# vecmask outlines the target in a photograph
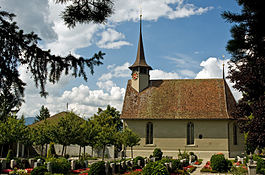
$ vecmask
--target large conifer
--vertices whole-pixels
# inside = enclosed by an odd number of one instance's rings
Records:
[[[240,127],[247,135],[247,141],[249,145],[262,148],[265,147],[265,74],[265,27],[264,23],[265,15],[265,0],[237,0],[238,4],[243,7],[240,14],[229,12],[223,12],[223,17],[229,22],[236,23],[231,30],[232,38],[227,45],[227,50],[233,55],[231,60],[233,64],[229,67],[229,78],[235,83],[234,88],[242,92],[243,97],[239,102],[235,116],[238,120]]]

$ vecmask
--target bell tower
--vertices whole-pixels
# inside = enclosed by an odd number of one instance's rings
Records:
[[[140,33],[138,45],[137,56],[135,61],[134,64],[129,67],[129,68],[132,72],[132,77],[131,84],[134,89],[138,92],[140,92],[149,86],[150,77],[149,72],[151,69],[152,71],[152,67],[147,64],[145,60],[144,50],[143,46],[142,35],[142,14],[140,14]]]

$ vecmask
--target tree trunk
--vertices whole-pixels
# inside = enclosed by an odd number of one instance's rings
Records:
[[[64,147],[66,146],[63,145],[61,156],[63,156],[64,152]]]
[[[133,158],[133,147],[131,147],[131,158]]]
[[[104,157],[105,149],[105,145],[103,145],[103,148],[102,153],[103,151],[102,157],[102,161],[104,161]]]
[[[30,146],[28,144],[27,149],[27,157],[31,156],[30,155]]]
[[[43,156],[43,149],[44,145],[41,145],[41,156]]]
[[[0,156],[1,158],[3,154],[2,155],[3,151],[3,145],[1,145],[1,149]]]
[[[80,161],[81,153],[81,146],[80,144],[79,153],[79,159]]]
[[[85,145],[83,148],[83,153],[85,157]]]
[[[94,147],[92,146],[91,145],[92,151],[91,157],[92,156],[93,158],[93,151]]]
[[[46,143],[45,148],[45,153],[46,151],[45,156],[46,158],[47,156],[48,149],[47,151],[48,147]]]
[[[64,152],[65,150],[64,155],[65,157],[66,153],[67,146],[66,144]]]

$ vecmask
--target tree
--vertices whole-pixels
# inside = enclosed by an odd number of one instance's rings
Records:
[[[6,121],[7,122],[1,122],[0,120],[0,144],[5,144],[9,145],[9,149],[13,149],[12,147],[13,143],[15,143],[23,140],[26,130],[27,126],[25,126],[25,122],[23,117],[20,119],[16,119],[16,116],[9,116]],[[1,154],[2,156],[2,153]]]
[[[44,106],[43,104],[40,110],[40,114],[38,115],[36,115],[36,119],[35,122],[37,122],[43,120],[44,120],[50,117],[50,114],[48,108],[44,107]]]
[[[3,11],[0,10],[0,95],[1,101],[4,97],[6,103],[0,105],[1,109],[0,114],[10,113],[11,107],[15,107],[20,105],[23,99],[24,93],[24,89],[26,85],[21,79],[19,75],[18,66],[26,64],[28,72],[32,73],[32,77],[35,83],[36,87],[40,87],[40,95],[46,97],[49,93],[44,89],[47,82],[55,83],[59,81],[62,74],[68,75],[70,71],[73,77],[83,77],[83,79],[87,81],[87,75],[86,68],[90,69],[90,74],[94,73],[93,67],[100,65],[104,54],[100,51],[89,59],[81,57],[78,58],[70,54],[65,57],[58,56],[51,54],[50,50],[44,50],[37,46],[40,39],[36,34],[32,33],[25,34],[17,25],[16,22],[13,22],[14,14]]]
[[[133,158],[133,147],[137,145],[139,145],[140,140],[141,140],[139,136],[131,130],[127,128],[123,131],[122,137],[123,143],[125,147],[131,147],[131,158]]]
[[[223,18],[232,23],[236,23],[231,30],[232,38],[227,45],[227,49],[232,55],[231,64],[229,67],[229,74],[228,78],[235,84],[234,87],[235,88],[243,93],[243,97],[238,104],[234,115],[238,122],[239,126],[247,135],[247,143],[252,146],[261,148],[265,147],[265,107],[265,38],[265,28],[264,24],[265,12],[265,0],[237,0],[238,4],[243,7],[240,14],[229,12],[223,12]]]
[[[62,155],[65,155],[66,151],[66,147],[71,144],[77,144],[79,134],[80,136],[81,127],[80,127],[84,121],[83,120],[82,118],[78,117],[75,113],[71,112],[69,112],[64,116],[60,118],[58,124],[56,124],[53,131],[54,141],[56,143],[63,145]]]
[[[113,4],[112,0],[78,0],[80,1],[72,0],[55,0],[56,3],[68,4],[62,14],[62,17],[65,23],[68,27],[75,27],[77,22],[78,23],[87,23],[91,22],[98,23],[104,23],[109,16],[113,13]]]
[[[102,160],[104,160],[105,152],[106,147],[109,146],[114,145],[116,141],[116,133],[119,132],[121,122],[119,118],[120,114],[115,108],[108,105],[106,110],[101,110],[103,109],[99,108],[97,114],[93,114],[95,115],[91,118],[91,122],[94,123],[94,127],[96,128],[97,132],[96,140],[97,139],[98,140],[96,145],[102,148]]]
[[[41,156],[43,156],[43,151],[44,145],[46,145],[53,141],[54,139],[54,137],[53,132],[55,127],[49,123],[45,120],[44,119],[44,123],[39,124],[32,129],[33,137],[33,144],[42,146],[41,147]]]

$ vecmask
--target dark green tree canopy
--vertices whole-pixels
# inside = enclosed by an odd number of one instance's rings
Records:
[[[62,17],[65,23],[68,27],[75,27],[77,22],[78,23],[88,23],[92,22],[97,23],[104,23],[109,16],[113,13],[113,4],[112,0],[55,0],[56,3],[62,3],[62,4],[66,3],[70,3],[70,5],[67,5],[65,9],[62,13]]]
[[[83,77],[84,80],[87,80],[87,75],[86,68],[88,68],[93,75],[94,67],[100,65],[104,54],[100,51],[90,58],[76,57],[70,54],[65,57],[58,56],[51,54],[50,50],[43,50],[38,46],[38,42],[40,39],[35,33],[24,33],[13,20],[14,14],[3,11],[0,10],[0,98],[7,98],[7,102],[10,101],[10,103],[13,107],[18,106],[22,101],[26,84],[20,79],[19,75],[18,66],[26,64],[28,72],[32,73],[32,78],[36,86],[40,88],[40,95],[45,96],[48,94],[45,90],[45,86],[47,82],[56,83],[59,81],[62,74],[68,75],[70,72],[75,77]],[[8,104],[1,104],[1,109],[3,108],[7,109]],[[4,113],[1,110],[0,113]]]
[[[244,132],[248,133],[248,142],[254,146],[265,147],[265,99],[265,27],[264,23],[265,15],[265,0],[237,0],[238,4],[242,7],[241,13],[237,14],[230,12],[225,12],[222,14],[224,19],[232,23],[236,23],[231,30],[232,38],[227,45],[227,49],[232,55],[232,63],[229,68],[229,74],[228,78],[235,83],[234,88],[235,88],[243,93],[243,97],[239,102],[235,116],[238,120],[241,128]]]
[[[43,107],[45,106],[43,104],[40,110],[38,115],[36,115],[36,118],[35,122],[37,122],[43,120],[44,120],[50,117],[50,115],[49,111],[47,107]]]

